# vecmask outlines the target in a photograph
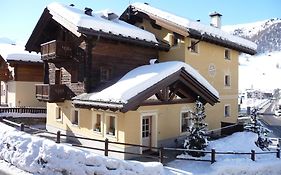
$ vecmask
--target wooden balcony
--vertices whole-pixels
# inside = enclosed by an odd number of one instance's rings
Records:
[[[66,86],[63,84],[37,84],[36,87],[36,96],[37,100],[41,101],[52,102],[63,102],[66,98]]]
[[[6,68],[2,69],[1,67],[0,72],[0,81],[8,81],[9,79],[9,74],[10,74],[8,69]]]
[[[66,42],[54,40],[43,44],[41,44],[41,56],[42,60],[46,60],[61,61],[68,60],[72,58],[74,53],[74,51],[73,47],[70,42]]]

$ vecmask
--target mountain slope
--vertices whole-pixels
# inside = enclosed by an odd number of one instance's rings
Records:
[[[281,51],[281,19],[277,18],[273,18],[268,20],[258,22],[245,24],[241,24],[229,26],[223,26],[222,29],[230,33],[250,40],[254,42],[258,45],[257,52],[258,54],[270,52],[275,51]]]

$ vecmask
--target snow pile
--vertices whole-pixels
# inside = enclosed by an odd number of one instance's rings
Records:
[[[105,175],[160,175],[164,173],[162,164],[155,162],[143,163],[135,161],[127,161],[104,157],[90,152],[84,151],[62,144],[57,144],[52,141],[27,134],[16,130],[4,124],[0,123],[0,158],[14,165],[23,170],[36,174],[49,175],[49,174],[56,175],[88,175],[92,174]]]
[[[47,6],[48,9],[53,16],[53,19],[71,31],[78,36],[82,35],[77,31],[78,27],[82,27],[100,32],[105,32],[110,34],[119,35],[130,38],[151,42],[158,43],[154,35],[151,33],[129,24],[122,21],[117,18],[109,20],[104,18],[106,17],[105,12],[92,13],[92,16],[86,15],[83,10],[78,9],[74,7],[69,6],[54,2]],[[111,13],[106,15],[114,14],[110,12]]]
[[[135,3],[131,5],[131,6],[142,12],[146,13],[151,14],[158,17],[168,21],[174,24],[179,27],[184,28],[187,30],[194,30],[199,31],[202,35],[205,34],[224,40],[236,43],[247,48],[251,49],[256,50],[257,46],[256,44],[248,40],[229,34],[217,28],[202,24],[202,23],[189,20],[172,14],[153,7],[143,3]]]
[[[116,83],[113,85],[105,89],[98,93],[94,93],[89,99],[95,101],[99,101],[120,102],[125,103],[131,98],[135,96],[139,93],[155,84],[170,75],[183,68],[194,78],[199,82],[206,88],[214,95],[219,98],[219,94],[215,88],[193,68],[185,63],[177,61],[171,61],[155,64],[141,66],[129,72]]]
[[[248,175],[281,175],[281,160],[276,158],[276,153],[270,154],[256,155],[256,161],[252,161],[250,158],[250,155],[216,155],[216,161],[213,165],[209,162],[184,161],[180,160],[176,160],[168,164],[168,165],[165,169],[166,174],[170,175],[174,174],[203,175],[239,175],[243,174]],[[255,150],[257,152],[262,152],[255,144],[254,142],[257,138],[257,134],[250,132],[240,132],[232,135],[228,137],[213,141],[209,142],[208,149],[214,148],[217,152],[222,151],[247,152],[251,152],[251,150]],[[206,155],[204,159],[210,159],[210,155]]]
[[[0,43],[0,54],[6,62],[7,61],[13,61],[11,60],[20,61],[25,61],[38,62],[42,62],[40,54],[38,54],[34,52],[30,53],[27,50],[26,52],[24,46],[17,45],[11,44],[6,44]]]
[[[252,89],[270,91],[281,87],[281,83],[280,79],[281,75],[281,52],[273,52],[271,53],[254,56],[246,55],[241,55],[239,58],[239,64],[240,62],[239,71],[239,90],[242,91],[246,89]]]

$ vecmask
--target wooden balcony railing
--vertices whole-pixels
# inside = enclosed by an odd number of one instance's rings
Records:
[[[41,44],[41,56],[42,60],[55,60],[53,61],[65,60],[69,59],[73,57],[74,51],[73,47],[70,42],[67,42],[54,40],[49,42]]]
[[[0,69],[0,81],[8,81],[9,79],[9,70],[6,68],[2,69]]]
[[[37,84],[36,87],[36,97],[39,101],[54,102],[63,102],[66,98],[66,86],[63,84]]]

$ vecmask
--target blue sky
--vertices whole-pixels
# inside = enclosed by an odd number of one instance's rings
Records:
[[[94,10],[110,9],[118,14],[122,13],[129,4],[135,2],[146,2],[155,7],[175,14],[186,18],[195,20],[200,19],[202,23],[208,24],[210,20],[208,14],[211,12],[216,11],[223,14],[222,21],[222,25],[238,24],[258,21],[276,17],[281,18],[281,0],[175,0],[171,1],[149,0],[140,0],[138,1],[132,0],[60,0],[56,2],[67,4],[73,3],[77,7],[83,9],[87,6],[92,8]],[[2,1],[0,7],[0,21],[1,25],[0,30],[0,37],[5,37],[22,42],[24,43],[29,37],[45,7],[50,3],[54,2],[54,0],[9,0],[7,1]]]

